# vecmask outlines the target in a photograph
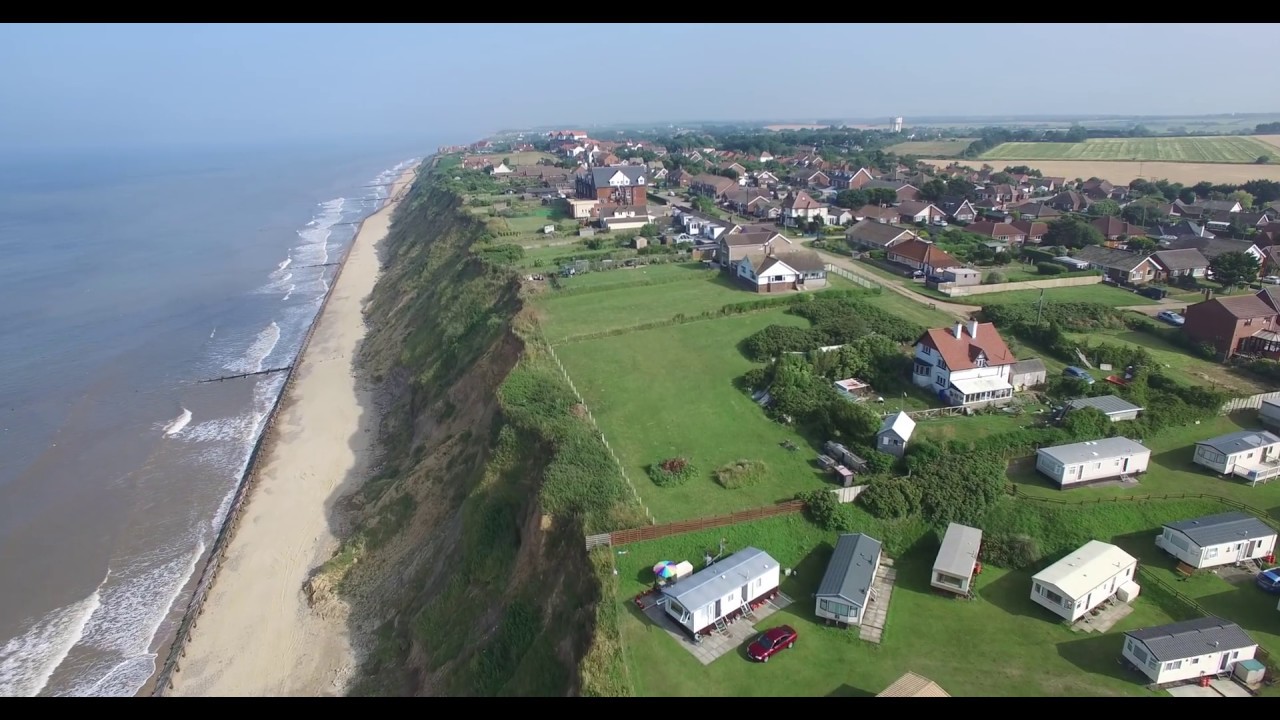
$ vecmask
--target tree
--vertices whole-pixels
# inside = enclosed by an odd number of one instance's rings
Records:
[[[1144,253],[1153,251],[1157,249],[1158,245],[1155,240],[1144,236],[1129,237],[1126,246],[1131,251]]]
[[[1210,265],[1214,280],[1222,285],[1227,290],[1251,282],[1257,278],[1260,268],[1257,258],[1245,252],[1234,251],[1221,254],[1211,260]]]
[[[894,190],[887,188],[873,188],[867,192],[868,198],[868,202],[874,204],[882,206],[887,206],[897,202],[897,194]]]
[[[998,184],[1008,184],[1012,182],[1012,176],[1007,172],[996,172],[990,176],[990,182]]]
[[[859,208],[869,203],[868,195],[866,191],[859,189],[846,189],[838,192],[835,197],[836,203],[839,206],[854,209]]]
[[[1192,204],[1197,200],[1197,196],[1193,188],[1183,188],[1178,191],[1177,198],[1181,200],[1183,203]]]
[[[1095,202],[1088,208],[1088,212],[1092,215],[1100,217],[1107,216],[1120,216],[1121,209],[1118,203],[1112,200],[1107,199]]]
[[[1252,208],[1255,200],[1254,196],[1245,190],[1241,189],[1233,192],[1228,197],[1240,203],[1243,208],[1247,210]]]
[[[639,233],[640,236],[648,238],[659,237],[659,229],[654,223],[648,223],[640,228]]]
[[[1144,226],[1165,223],[1168,219],[1157,203],[1144,199],[1125,206],[1120,212],[1120,218],[1129,223]]]
[[[1255,161],[1255,164],[1268,164],[1271,158],[1267,155],[1259,155]]]
[[[947,181],[946,186],[947,192],[945,194],[965,197],[968,199],[975,197],[975,187],[973,182],[960,178],[952,178]]]
[[[1111,420],[1097,408],[1085,407],[1069,411],[1062,422],[1062,427],[1070,433],[1073,438],[1080,441],[1093,440],[1108,436],[1112,429]]]
[[[1101,244],[1105,239],[1101,232],[1078,217],[1067,215],[1050,222],[1043,244],[1051,246],[1062,246],[1070,248],[1082,248],[1088,246]]]
[[[947,193],[947,183],[941,180],[936,178],[923,184],[920,189],[920,194],[923,199],[932,202],[937,200]]]
[[[708,213],[715,209],[715,204],[708,198],[701,195],[697,195],[691,200],[691,204],[694,209],[701,213]]]

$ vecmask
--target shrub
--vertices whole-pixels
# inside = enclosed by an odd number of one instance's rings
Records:
[[[923,492],[919,484],[911,478],[903,477],[885,477],[875,479],[858,498],[873,516],[883,519],[905,518],[916,514],[920,509]]]
[[[714,475],[716,482],[726,489],[737,489],[756,485],[763,479],[767,471],[767,467],[763,461],[740,459],[725,465],[714,471]]]
[[[981,554],[982,560],[996,566],[1012,570],[1024,569],[1037,563],[1042,557],[1038,543],[1033,537],[1023,534],[996,534],[984,538]]]
[[[696,467],[685,458],[667,458],[659,463],[649,465],[646,469],[648,475],[655,485],[662,487],[673,487],[685,484],[690,479],[697,474]]]
[[[797,499],[805,502],[805,513],[809,520],[819,527],[832,532],[846,532],[852,529],[851,519],[833,493],[825,489],[819,489],[798,494]]]
[[[1051,262],[1040,262],[1036,264],[1037,273],[1043,275],[1058,275],[1066,272],[1066,268],[1059,264]]]
[[[999,284],[1007,282],[1007,277],[1002,273],[996,271],[992,271],[987,273],[983,281],[984,284]]]

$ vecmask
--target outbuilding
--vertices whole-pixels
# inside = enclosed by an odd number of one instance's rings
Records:
[[[840,535],[817,592],[815,613],[818,617],[847,626],[861,624],[864,610],[874,598],[872,586],[881,562],[882,548],[880,541],[860,533]]]
[[[1137,559],[1115,545],[1093,540],[1032,577],[1031,599],[1064,619],[1073,622],[1110,598],[1123,588],[1126,598],[1138,595],[1137,585],[1133,581],[1136,571]]]
[[[1159,626],[1139,629],[1125,633],[1122,656],[1147,676],[1153,684],[1160,685],[1211,676],[1226,675],[1234,670],[1236,664],[1248,661],[1255,657],[1258,646],[1237,624],[1212,616]]]
[[[1191,567],[1198,569],[1269,557],[1274,554],[1277,540],[1277,531],[1252,515],[1237,510],[1188,520],[1166,523],[1156,541],[1158,547]]]
[[[1280,401],[1274,400],[1262,400],[1259,412],[1259,419],[1262,424],[1270,428],[1275,429],[1280,428]]]
[[[1150,450],[1137,442],[1123,437],[1111,437],[1098,440],[1038,449],[1036,460],[1036,469],[1053,480],[1062,488],[1081,486],[1127,475],[1133,475],[1146,471],[1150,460]]]
[[[951,697],[948,693],[935,682],[913,672],[907,672],[875,697]]]
[[[916,425],[915,421],[904,412],[900,411],[885,418],[877,435],[876,447],[878,451],[898,457],[902,457]]]
[[[704,634],[729,617],[735,615],[750,603],[772,595],[779,587],[780,575],[778,562],[765,551],[749,546],[661,590],[665,612],[691,635]]]
[[[956,523],[950,523],[945,534],[932,570],[931,585],[935,588],[967,596],[971,591],[972,580],[976,572],[979,552],[982,540],[982,530]]]
[[[1234,474],[1247,480],[1254,485],[1280,475],[1280,437],[1266,430],[1242,430],[1195,443],[1194,462],[1224,475]]]
[[[1113,422],[1136,419],[1143,410],[1140,406],[1135,405],[1115,395],[1102,396],[1072,399],[1066,403],[1067,412],[1089,407],[1096,409],[1103,413],[1107,418]]]
[[[1021,391],[1031,387],[1035,387],[1045,384],[1047,380],[1047,371],[1043,361],[1037,358],[1032,358],[1015,362],[1011,372],[1010,383],[1015,391]]]

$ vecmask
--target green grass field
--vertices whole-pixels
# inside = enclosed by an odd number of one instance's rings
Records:
[[[688,281],[706,281],[713,277],[718,270],[706,268],[701,262],[696,263],[675,263],[657,264],[632,268],[620,268],[613,270],[589,273],[560,279],[561,291],[577,292],[589,288],[593,290],[622,289],[617,286],[629,286],[647,283],[654,284]]]
[[[1183,349],[1149,333],[1125,330],[1094,330],[1086,335],[1074,334],[1070,337],[1082,340],[1087,339],[1095,344],[1102,342],[1130,346],[1138,346],[1147,350],[1161,367],[1162,372],[1179,381],[1189,385],[1201,385],[1213,388],[1226,389],[1236,396],[1243,396],[1270,391],[1274,388],[1257,378],[1193,356]]]
[[[1275,155],[1275,149],[1252,138],[1241,136],[1218,136],[1212,137],[1106,138],[1090,139],[1080,143],[1054,143],[1012,142],[999,145],[981,156],[985,160],[1080,160],[1103,161],[1154,161],[1196,163],[1253,163],[1261,155]]]
[[[897,579],[888,609],[888,623],[880,646],[861,641],[856,630],[838,630],[815,622],[812,598],[829,558],[835,535],[818,529],[799,516],[789,516],[626,546],[626,555],[617,555],[622,634],[630,675],[640,696],[873,696],[909,670],[934,680],[953,696],[1152,696],[1140,677],[1117,664],[1123,631],[1188,618],[1188,611],[1154,589],[1135,600],[1134,611],[1107,634],[1075,633],[1029,599],[1030,576],[1056,558],[1047,558],[1029,570],[1010,571],[988,566],[976,580],[977,598],[968,602],[941,596],[928,588],[928,577],[938,545],[931,536],[894,555]],[[650,567],[661,560],[698,562],[707,549],[714,551],[722,537],[729,552],[751,545],[763,549],[796,574],[783,578],[781,590],[796,602],[765,620],[760,628],[786,623],[798,629],[800,641],[767,664],[750,663],[742,647],[704,667],[672,637],[636,609],[630,599],[652,582]],[[1206,511],[1208,504],[1172,502],[1162,505],[1073,509],[1083,532],[1100,532],[1105,540],[1117,535],[1153,535],[1164,515]],[[861,520],[859,529],[882,539],[912,531],[884,525],[855,510]],[[1011,520],[1024,523],[1042,520],[1043,511],[1024,501]]]
[[[1086,302],[1099,303],[1114,307],[1136,306],[1157,304],[1157,302],[1141,295],[1105,284],[1044,289],[1043,294],[1046,303],[1055,302]],[[951,302],[976,305],[987,305],[1017,303],[1034,304],[1040,300],[1042,290],[1030,289],[953,298]]]
[[[806,325],[807,321],[779,310],[697,322],[561,345],[556,352],[653,515],[660,522],[721,514],[790,499],[799,491],[821,487],[828,482],[813,464],[815,454],[808,441],[790,429],[769,419],[762,409],[732,383],[754,365],[740,354],[736,344],[751,334],[771,324]],[[710,475],[717,467],[739,459],[760,460],[768,465],[767,479],[754,486],[731,490],[718,486]],[[700,476],[677,488],[655,486],[645,472],[646,466],[677,455],[695,463]],[[621,291],[580,296],[600,303],[630,293]],[[780,445],[787,440],[803,448],[790,452]],[[682,288],[695,283],[679,283],[662,288]],[[609,308],[627,306],[610,302]]]
[[[959,156],[976,138],[957,138],[953,139],[922,141],[907,141],[890,146],[885,150],[900,155],[914,155],[920,157],[939,158]]]

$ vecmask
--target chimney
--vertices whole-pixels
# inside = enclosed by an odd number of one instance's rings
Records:
[[[957,321],[954,326],[953,330],[953,334],[956,339],[960,339],[962,334],[962,330],[963,326],[961,322]]]
[[[977,329],[979,324],[977,320],[971,319],[968,324],[968,328],[971,338],[976,338]]]

